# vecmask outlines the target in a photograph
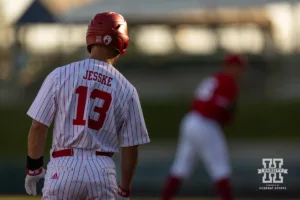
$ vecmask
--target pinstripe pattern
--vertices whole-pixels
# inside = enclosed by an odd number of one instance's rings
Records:
[[[120,73],[114,68],[106,63],[91,59],[87,59],[82,61],[70,64],[56,69],[48,75],[35,100],[27,113],[34,119],[49,126],[55,117],[52,150],[56,150],[73,147],[85,149],[90,149],[109,152],[118,152],[120,147],[130,146],[150,142],[148,135],[142,112],[138,94],[133,85]],[[98,131],[88,128],[87,126],[73,125],[73,121],[76,117],[78,100],[78,95],[75,91],[80,85],[88,87],[88,98],[94,88],[112,94],[112,102],[109,108],[103,127]],[[95,99],[87,98],[84,115],[84,119],[88,122],[88,118],[95,120],[99,119],[99,113],[94,112],[95,106],[101,107],[103,104],[103,100],[98,98]],[[111,86],[93,80],[83,79],[87,70],[93,71],[112,78]]]
[[[50,125],[53,119],[54,114],[56,111],[55,93],[57,86],[56,81],[58,74],[57,70],[52,71],[45,80],[36,98],[33,103],[28,112],[33,119],[37,119],[42,123],[48,126]]]
[[[43,200],[58,200],[91,199],[112,200],[116,199],[117,193],[117,188],[115,164],[112,159],[108,157],[96,156],[94,151],[78,149],[75,149],[74,156],[72,157],[62,157],[51,160],[48,165],[45,180],[45,184],[43,190]],[[50,178],[56,173],[59,178],[55,179]]]
[[[54,119],[53,139],[51,152],[54,151],[69,148],[73,148],[77,151],[75,157],[64,157],[51,160],[48,165],[48,169],[45,180],[45,185],[43,191],[44,195],[43,199],[87,199],[104,199],[113,200],[116,195],[117,188],[115,166],[111,158],[105,157],[95,157],[95,151],[112,152],[118,152],[121,147],[131,146],[150,142],[143,115],[138,94],[134,86],[119,72],[113,67],[103,62],[92,59],[87,59],[82,61],[77,62],[58,68],[51,72],[45,80],[36,98],[30,108],[27,114],[34,119],[48,126],[50,126]],[[96,121],[100,118],[100,114],[94,111],[95,107],[103,108],[104,100],[99,98],[91,99],[91,93],[95,89],[111,94],[111,103],[106,113],[106,117],[100,130],[88,128],[88,123],[89,119]],[[79,86],[85,86],[88,88],[86,102],[84,109],[84,115],[85,125],[74,125],[72,120],[76,119],[78,112],[78,108],[79,94],[75,92]],[[59,179],[50,179],[56,172],[58,175]],[[92,75],[89,75],[91,70]]]

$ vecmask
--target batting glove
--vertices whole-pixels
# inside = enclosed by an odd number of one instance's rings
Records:
[[[43,157],[41,157],[38,159],[33,159],[28,156],[27,157],[27,165],[26,172],[27,170],[27,175],[25,179],[25,187],[26,191],[29,195],[33,195],[36,196],[37,194],[37,184],[39,181],[41,179],[45,177],[46,170],[43,167]]]
[[[130,192],[130,190],[128,191],[123,190],[119,185],[118,190],[118,196],[117,200],[129,200]]]
[[[37,195],[37,184],[39,181],[41,179],[45,177],[46,170],[44,168],[40,168],[40,169],[32,171],[31,170],[27,170],[27,175],[25,179],[25,187],[27,194],[35,196]]]

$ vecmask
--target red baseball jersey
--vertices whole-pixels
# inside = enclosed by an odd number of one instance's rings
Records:
[[[193,110],[199,112],[203,116],[215,120],[223,125],[232,121],[235,113],[236,104],[238,91],[238,86],[235,80],[230,76],[224,73],[218,73],[202,81],[197,89],[196,88],[195,96],[192,107]]]
[[[87,59],[82,61],[77,62],[58,68],[51,72],[45,80],[36,98],[30,108],[27,114],[34,119],[48,126],[55,120],[53,132],[53,137],[52,150],[58,150],[68,148],[78,148],[109,152],[118,152],[120,147],[132,146],[150,142],[145,123],[137,91],[133,85],[117,70],[112,66],[104,62],[92,59]]]

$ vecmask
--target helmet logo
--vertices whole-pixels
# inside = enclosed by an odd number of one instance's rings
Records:
[[[106,35],[105,37],[104,35],[103,41],[105,45],[108,45],[112,40],[111,36],[110,35]]]

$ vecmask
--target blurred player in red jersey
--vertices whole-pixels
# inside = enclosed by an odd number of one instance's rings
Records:
[[[192,106],[192,110],[183,118],[180,128],[180,136],[175,160],[171,168],[169,176],[162,194],[162,200],[169,200],[175,196],[181,185],[182,180],[187,179],[199,159],[201,159],[209,175],[214,183],[219,196],[223,200],[233,200],[233,191],[230,183],[231,169],[229,161],[228,150],[223,131],[224,125],[230,124],[233,120],[236,108],[236,103],[239,89],[238,82],[241,77],[246,65],[246,61],[239,55],[229,54],[225,57],[223,70],[202,81],[196,90]]]

